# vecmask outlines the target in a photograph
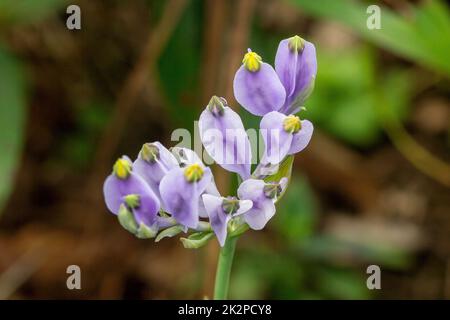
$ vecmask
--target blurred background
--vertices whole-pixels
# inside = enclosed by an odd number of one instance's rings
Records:
[[[198,250],[186,250],[176,238],[157,242],[140,240],[123,230],[114,216],[107,212],[102,195],[103,180],[110,172],[114,159],[123,154],[135,157],[143,142],[158,140],[169,146],[172,129],[185,127],[193,131],[193,124],[213,93],[225,97],[233,108],[239,111],[247,127],[258,127],[258,119],[248,114],[233,100],[232,79],[248,46],[261,55],[266,62],[273,63],[279,40],[298,34],[316,45],[319,65],[315,89],[302,116],[313,121],[317,129],[308,148],[296,157],[291,187],[278,206],[278,212],[263,232],[247,232],[239,241],[232,277],[230,298],[315,299],[450,299],[450,80],[450,12],[447,4],[440,1],[256,0],[134,0],[130,1],[108,0],[0,0],[0,294],[0,298],[38,299],[53,298],[119,299],[124,298],[142,299],[197,298],[211,297],[218,251],[217,240]],[[372,264],[381,266],[381,290],[366,289],[366,267]],[[81,30],[66,29],[67,5],[76,3],[81,9]],[[82,290],[66,289],[66,267],[80,265]],[[368,4],[381,6],[381,30],[369,30],[366,25]],[[220,190],[225,191],[230,182],[226,173],[214,167]]]

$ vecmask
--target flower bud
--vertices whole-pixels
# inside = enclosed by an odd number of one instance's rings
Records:
[[[137,230],[138,226],[135,219],[133,213],[126,206],[122,204],[119,209],[118,215],[118,219],[123,228],[132,233],[135,234]]]

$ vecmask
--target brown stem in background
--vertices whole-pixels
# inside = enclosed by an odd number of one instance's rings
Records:
[[[97,189],[101,179],[107,174],[108,169],[111,165],[110,162],[116,150],[121,138],[130,114],[151,73],[154,69],[157,61],[167,44],[188,2],[187,0],[170,0],[166,5],[159,22],[149,35],[141,55],[133,69],[125,81],[121,91],[118,95],[113,114],[100,139],[97,152],[94,159],[94,166],[90,183],[88,190]],[[92,193],[97,195],[97,192]]]
[[[232,105],[235,110],[237,109],[237,103],[233,94],[233,81],[236,70],[240,67],[243,56],[247,47],[249,35],[251,30],[251,24],[256,2],[255,0],[247,0],[243,1],[238,1],[238,5],[236,9],[236,15],[234,23],[232,25],[230,43],[228,53],[227,64],[224,65],[225,69],[224,76],[220,78],[222,80],[220,88],[224,90],[224,94],[230,105]]]

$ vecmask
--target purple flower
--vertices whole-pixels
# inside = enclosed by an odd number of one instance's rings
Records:
[[[200,114],[199,125],[200,137],[205,148],[209,155],[220,165],[225,169],[232,172],[237,173],[245,180],[250,176],[251,164],[251,148],[249,140],[241,119],[237,113],[228,107],[225,99],[213,96],[205,110]]]
[[[227,231],[228,223],[232,218],[245,213],[246,212],[251,209],[252,205],[253,204],[251,200],[239,200],[234,197],[229,197],[225,198],[223,197],[204,194],[202,197],[206,210],[208,214],[211,226],[214,231],[219,242],[221,246],[224,246],[227,235]]]
[[[190,228],[196,228],[199,222],[199,208],[200,196],[211,182],[212,178],[211,170],[200,163],[189,164],[182,168],[175,168],[168,172],[161,181],[160,186],[160,192],[165,210],[169,213],[181,224]]]
[[[166,174],[172,169],[178,166],[178,162],[171,152],[164,147],[160,142],[154,142],[152,143],[145,143],[142,147],[137,158],[133,164],[133,172],[141,176],[145,180],[157,197],[161,200],[161,197],[159,187],[160,182],[164,176]]]
[[[274,69],[268,64],[263,62],[260,56],[249,49],[249,52],[245,54],[243,61],[243,65],[239,68],[235,75],[233,86],[235,98],[246,110],[255,115],[262,116],[267,113],[274,110],[278,110],[283,106],[286,97],[286,93]]]
[[[103,190],[106,204],[109,210],[117,216],[122,207],[133,213],[135,219],[139,226],[142,223],[147,226],[151,226],[156,222],[158,213],[160,206],[160,202],[157,197],[147,183],[138,175],[133,172],[131,162],[128,157],[124,156],[118,159],[114,165],[112,174],[108,176],[104,183]]]
[[[314,45],[298,36],[280,41],[275,60],[275,69],[286,91],[286,100],[283,106],[279,111],[286,114],[293,114],[298,112],[306,100],[312,92],[317,71],[316,51]]]
[[[265,144],[265,148],[261,163],[266,164],[277,164],[281,162],[285,156],[297,153],[303,150],[308,144],[311,139],[313,131],[313,126],[311,122],[307,120],[301,121],[298,116],[292,115],[286,115],[276,111],[272,111],[263,117],[260,124],[260,131]]]
[[[298,36],[295,36],[288,39],[282,40],[279,45],[275,61],[275,70],[268,64],[263,62],[259,55],[250,51],[244,56],[243,64],[236,73],[234,80],[234,92],[236,100],[246,109],[255,115],[262,116],[272,111],[279,111],[286,114],[292,114],[298,112],[305,101],[312,92],[317,71],[317,67],[316,54],[314,45]]]
[[[274,215],[276,211],[275,203],[280,195],[285,189],[287,186],[288,178],[282,178],[279,183],[273,182],[266,182],[262,180],[249,179],[241,183],[237,191],[239,199],[251,200],[253,204],[252,208],[243,214],[243,217],[245,221],[253,230],[262,230],[266,224]]]
[[[172,151],[175,156],[176,157],[180,167],[183,168],[189,165],[197,163],[202,163],[201,159],[198,156],[194,151],[187,148],[177,147],[173,147]],[[211,175],[211,180],[202,194],[209,194],[213,195],[220,196],[220,194],[215,183],[213,175]],[[202,200],[200,196],[199,198],[198,211],[199,217],[204,218],[208,217],[207,213]]]

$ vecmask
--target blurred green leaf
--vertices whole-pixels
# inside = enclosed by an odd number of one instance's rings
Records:
[[[412,72],[395,70],[383,72],[378,82],[375,81],[374,58],[372,52],[369,48],[358,47],[353,49],[339,52],[339,59],[335,58],[336,52],[319,51],[318,59],[320,66],[316,83],[316,90],[307,103],[307,118],[311,119],[316,125],[347,142],[359,146],[369,146],[378,141],[382,133],[382,127],[378,118],[376,92],[382,86],[394,94],[397,102],[389,111],[398,119],[404,119],[407,114],[407,105],[411,95],[412,79]]]
[[[46,14],[52,11],[55,11],[63,7],[67,0],[0,0],[0,24],[7,23],[29,23],[41,18]]]
[[[23,136],[26,108],[26,97],[27,95],[24,71],[20,62],[2,47],[0,47],[0,127],[2,131],[0,138],[0,149],[2,152],[0,156],[0,175],[2,178],[0,185],[0,213],[6,200],[10,194],[16,169],[20,161],[20,155],[23,143]]]
[[[316,214],[317,210],[317,203],[312,190],[309,185],[307,180],[303,177],[299,176],[295,176],[290,185],[285,195],[281,204],[277,206],[277,213],[274,218],[274,226],[279,233],[293,243],[297,243],[308,237],[312,236],[317,218]]]
[[[202,14],[202,1],[196,0],[190,2],[175,30],[159,62],[159,73],[163,89],[168,100],[170,109],[169,111],[174,121],[188,129],[192,129],[192,122],[198,118],[198,112],[203,106],[198,104],[201,56]]]
[[[331,298],[338,299],[366,299],[370,298],[370,292],[366,285],[366,280],[362,276],[357,274],[351,270],[338,268],[319,268],[315,271],[319,274],[316,277],[320,290]]]
[[[398,248],[393,247],[381,246],[375,243],[367,244],[357,243],[345,241],[329,236],[316,236],[298,244],[297,249],[299,254],[309,259],[314,259],[325,261],[341,260],[344,258],[348,261],[361,261],[379,264],[394,269],[401,269],[407,267],[411,262],[409,254]]]
[[[381,29],[368,30],[366,23],[369,16],[366,12],[367,6],[359,2],[346,0],[291,0],[306,12],[314,16],[340,22],[349,27],[365,39],[371,42],[433,69],[437,72],[450,76],[450,31],[450,16],[448,8],[441,0],[427,1],[421,6],[414,9],[411,18],[403,17],[386,7],[381,7]]]

